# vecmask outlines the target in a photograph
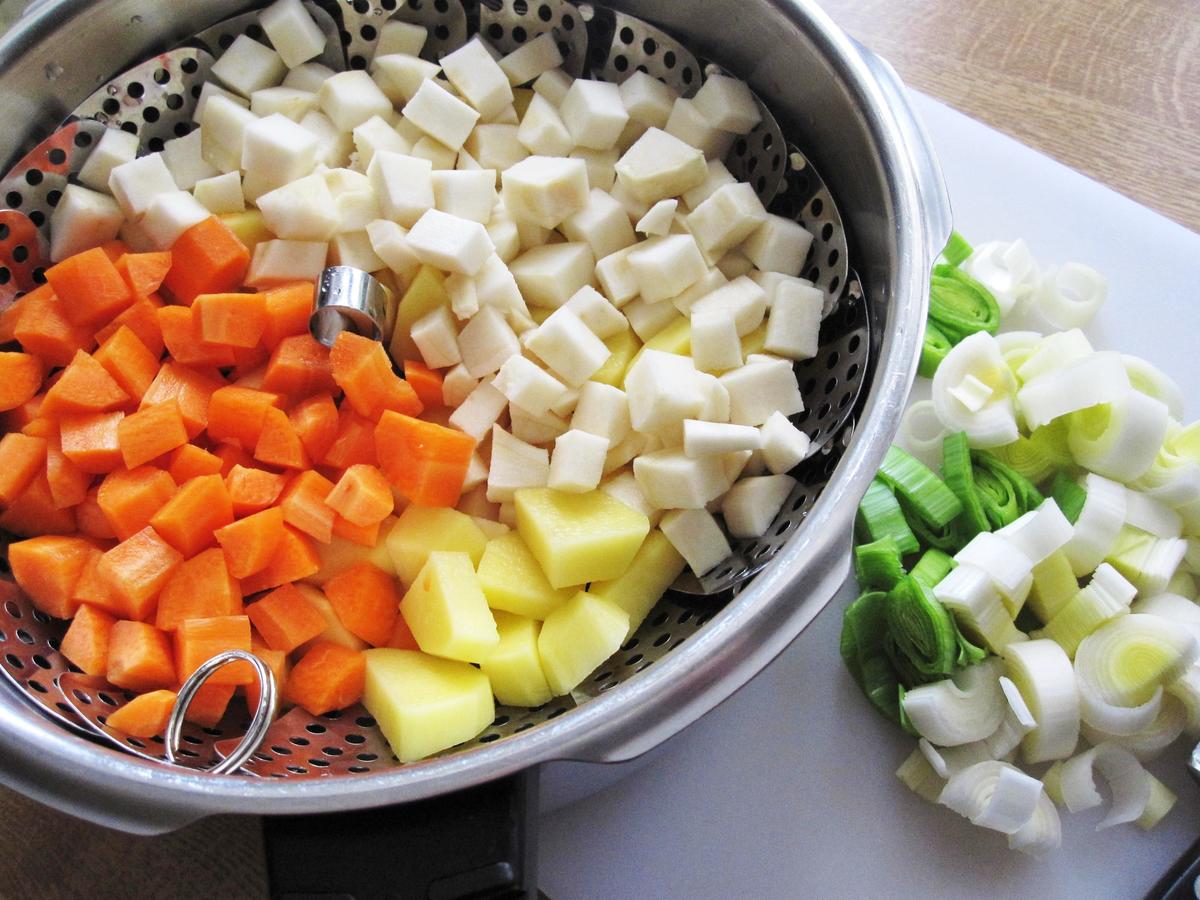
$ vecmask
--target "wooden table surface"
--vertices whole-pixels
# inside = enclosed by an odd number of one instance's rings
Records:
[[[906,0],[824,0],[833,20],[893,63],[907,83],[1093,177],[1191,229],[1200,232],[1200,7],[1193,0]],[[0,788],[0,898],[156,897],[257,898],[266,894],[262,844],[256,820],[229,816],[211,819],[158,839],[133,837],[87,825]]]

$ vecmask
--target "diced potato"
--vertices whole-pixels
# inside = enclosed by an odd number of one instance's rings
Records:
[[[545,488],[531,488],[517,491],[515,495],[517,529],[546,574],[551,586],[558,588],[617,578],[626,570],[650,530],[647,517],[598,490],[582,494],[569,494]]]
[[[404,294],[399,303],[394,331],[391,339],[390,350],[392,358],[396,360],[415,359],[419,357],[419,351],[410,335],[412,325],[431,311],[450,302],[444,283],[444,276],[431,266],[422,266]]]
[[[632,329],[625,327],[622,331],[605,340],[605,344],[611,354],[605,364],[589,380],[620,388],[623,384],[626,372],[643,345]]]
[[[465,553],[470,559],[473,567],[479,565],[488,541],[471,517],[453,509],[422,507],[413,505],[406,508],[388,534],[386,541],[387,550],[392,563],[391,568],[406,585],[412,585],[432,552],[437,551],[453,551]]]
[[[543,672],[538,645],[541,623],[533,619],[507,613],[500,612],[495,614],[500,641],[496,648],[480,663],[483,673],[488,676],[495,697],[503,704],[526,707],[535,707],[547,702],[554,696]]]
[[[686,562],[662,532],[656,529],[649,534],[625,573],[617,579],[591,584],[588,594],[607,600],[622,609],[629,616],[629,629],[622,642],[632,635],[665,592],[685,568]]]
[[[273,239],[275,235],[268,226],[262,213],[256,209],[248,209],[242,212],[226,214],[219,217],[222,221],[252,253],[259,243]]]
[[[494,702],[488,676],[466,663],[440,659],[412,650],[374,649],[365,653],[366,669],[363,703],[375,719],[401,762],[412,762],[475,737],[491,724],[495,716]]]
[[[438,656],[468,662],[478,662],[487,656],[499,641],[494,619],[479,584],[471,559],[466,553],[434,551],[401,602],[400,611],[422,651]]]
[[[629,616],[612,602],[581,591],[569,601],[549,616],[542,626],[538,641],[542,667],[551,690],[557,695],[567,694],[610,656],[620,648],[629,629]]]
[[[529,618],[541,620],[572,597],[573,591],[569,589],[556,589],[551,586],[543,570],[519,533],[511,531],[489,541],[478,566],[478,578],[490,608]]]
[[[314,638],[299,647],[297,658],[305,653],[310,646],[319,641],[329,641],[359,652],[367,648],[367,644],[347,629],[337,616],[330,602],[322,592],[311,585],[297,584],[297,588],[301,593],[321,614],[327,624],[326,629]]]

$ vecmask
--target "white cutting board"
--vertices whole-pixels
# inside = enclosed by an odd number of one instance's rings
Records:
[[[1181,798],[1166,820],[1148,835],[1130,824],[1095,833],[1101,810],[1064,816],[1064,846],[1043,862],[1009,851],[1002,836],[975,828],[955,814],[916,798],[894,778],[894,771],[915,743],[873,712],[843,668],[837,649],[841,612],[855,593],[847,587],[780,658],[739,693],[671,743],[644,768],[599,794],[541,818],[541,888],[554,900],[620,897],[730,900],[805,897],[1140,897],[1200,833],[1200,788],[1184,772],[1184,743],[1150,766]],[[958,229],[973,242],[1023,237],[1045,265],[1075,260],[1095,266],[1110,278],[1111,300],[1091,330],[1096,344],[1150,358],[1179,382],[1188,396],[1188,419],[1200,412],[1195,393],[1200,377],[1200,236],[933,100],[916,98],[946,174]]]

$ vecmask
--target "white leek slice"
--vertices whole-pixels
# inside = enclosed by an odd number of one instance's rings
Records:
[[[1161,538],[1178,538],[1182,536],[1183,522],[1182,516],[1175,510],[1160,501],[1141,492],[1129,489],[1126,498],[1126,524]]]
[[[1095,783],[1095,773],[1099,772],[1108,784],[1112,795],[1112,802],[1106,816],[1096,827],[1097,831],[1119,824],[1136,820],[1146,809],[1151,790],[1148,774],[1137,759],[1126,749],[1110,744],[1101,744],[1074,757],[1063,764],[1060,777],[1062,795],[1067,808],[1073,813],[1101,805],[1103,801]]]
[[[1087,337],[1078,328],[1065,331],[1054,332],[1044,336],[1034,350],[1018,368],[1016,373],[1020,382],[1024,383],[1032,381],[1042,375],[1062,368],[1081,359],[1091,356],[1095,351]]]
[[[1016,380],[1001,355],[995,338],[986,332],[978,332],[967,337],[952,349],[941,362],[932,381],[932,400],[939,419],[948,431],[965,431],[970,447],[981,448],[1002,446],[1016,440],[1019,434],[1013,398],[1016,388]],[[972,376],[990,388],[993,392],[987,403],[977,410],[971,410],[953,395],[952,391],[960,386],[968,376]]]
[[[1038,799],[1034,814],[1026,824],[1008,837],[1009,848],[1021,851],[1037,859],[1049,852],[1060,847],[1062,841],[1061,820],[1056,806],[1045,790]]]
[[[1159,400],[1167,406],[1171,416],[1176,419],[1181,419],[1184,411],[1184,395],[1178,384],[1163,372],[1145,360],[1131,355],[1123,355],[1122,360],[1132,387],[1142,393]]]
[[[1191,738],[1200,738],[1200,665],[1195,664],[1190,667],[1178,678],[1167,687],[1168,693],[1183,704],[1186,715],[1185,731]]]
[[[922,400],[911,405],[903,415],[897,437],[896,442],[900,447],[935,471],[941,466],[943,440],[947,432],[937,415],[934,405],[931,400]]]
[[[957,386],[950,386],[949,391],[950,395],[956,399],[971,413],[978,413],[988,402],[995,393],[990,386],[971,374],[967,374]]]
[[[1062,549],[1067,556],[1076,575],[1081,576],[1095,569],[1105,558],[1115,543],[1125,520],[1126,506],[1126,491],[1124,486],[1098,475],[1088,473],[1083,482],[1088,496],[1075,524],[1073,536]]]
[[[1111,743],[1129,750],[1142,763],[1156,758],[1183,733],[1187,723],[1187,711],[1182,701],[1167,693],[1162,699],[1158,714],[1148,727],[1132,735],[1115,735],[1104,732],[1086,723],[1081,726],[1082,735],[1091,744]]]
[[[1007,539],[994,532],[981,532],[973,538],[953,557],[960,566],[969,565],[984,571],[992,580],[998,589],[1010,615],[1014,617],[1019,610],[1032,584],[1033,561]]]
[[[1168,584],[1165,593],[1173,594],[1200,604],[1200,593],[1194,577],[1181,569],[1175,575]]]
[[[998,680],[1003,671],[1003,662],[998,658],[988,658],[977,664],[957,671],[952,678],[921,686],[905,692],[902,702],[904,713],[919,734],[938,746],[953,747],[981,740],[992,734],[1004,718],[1007,704]]]
[[[1140,828],[1147,831],[1152,829],[1171,811],[1177,800],[1177,796],[1160,781],[1147,771],[1147,777],[1150,787],[1147,803],[1142,814],[1134,821]]]
[[[1200,641],[1200,605],[1185,597],[1170,593],[1163,593],[1138,599],[1131,608],[1131,612],[1158,616],[1180,624],[1191,632]]]
[[[1190,535],[1187,539],[1187,548],[1185,552],[1184,564],[1194,573],[1200,573],[1200,537]]]
[[[1138,591],[1147,596],[1163,592],[1183,561],[1188,545],[1181,538],[1159,538],[1134,528],[1125,527],[1105,560],[1137,587]]]
[[[1001,676],[998,681],[1007,702],[1005,717],[993,733],[985,739],[954,747],[936,747],[923,737],[919,742],[919,748],[939,775],[945,779],[968,767],[984,760],[1007,759],[1019,745],[1024,736],[1036,726],[1035,720],[1016,687],[1009,678]]]
[[[991,754],[984,741],[977,741],[954,747],[936,747],[925,738],[921,738],[918,744],[918,748],[941,778],[946,779],[980,762],[996,759],[999,757]]]
[[[1079,702],[1075,674],[1070,660],[1060,646],[1049,640],[1035,640],[1008,645],[1004,653],[1008,676],[1019,691],[1036,723],[1035,727],[1025,735],[1021,743],[1022,758],[1029,764],[1069,757],[1078,741],[1080,721]]]
[[[1108,281],[1098,271],[1080,263],[1068,263],[1045,272],[1024,309],[1024,320],[1036,326],[1044,326],[1049,330],[1081,327],[1089,323],[1108,298]]]
[[[1076,594],[1036,635],[1053,640],[1060,645],[1069,656],[1074,657],[1081,642],[1104,623],[1128,613],[1130,605],[1136,593],[1136,588],[1122,577],[1118,572],[1106,563],[1097,568],[1090,583]]]
[[[1179,451],[1175,444],[1184,429],[1178,422],[1173,421],[1169,424],[1167,436],[1154,462],[1131,486],[1176,509],[1200,502],[1200,459],[1195,459],[1188,453]]]
[[[1056,370],[1041,375],[1025,382],[1017,393],[1016,401],[1030,430],[1047,424],[1060,416],[1103,403],[1109,403],[1131,390],[1120,354],[1113,352],[1096,352]]]
[[[969,258],[961,264],[962,270],[986,287],[996,300],[1002,318],[1014,311],[1022,309],[1035,290],[1039,280],[1039,266],[1025,242],[1019,239],[1012,242],[995,241],[982,244],[976,247]]]
[[[1028,558],[1035,567],[1065,545],[1073,537],[1074,529],[1053,498],[1047,498],[1038,508],[1027,513],[995,532]]]
[[[948,780],[938,802],[967,818],[974,824],[1010,835],[1016,833],[1031,820],[1036,810],[1039,798],[1043,793],[1042,783],[1008,763],[993,760],[978,763],[956,774]]]
[[[1168,408],[1163,402],[1131,389],[1110,402],[1078,411],[1071,416],[1068,434],[1068,445],[1075,459],[1081,466],[1099,474],[1120,481],[1132,481],[1146,472],[1154,462],[1166,436],[1169,422]]]
[[[1011,644],[1028,640],[1027,636],[1016,628],[1002,601],[1000,594],[991,577],[980,569],[969,565],[959,565],[954,569],[933,588],[934,595],[954,616],[959,626],[972,641],[980,641],[995,653],[1002,653]]]
[[[945,779],[937,773],[921,750],[917,747],[905,760],[896,771],[896,777],[912,791],[930,803],[936,803],[945,785]]]
[[[1033,331],[1000,332],[996,336],[997,344],[1004,359],[1016,376],[1021,367],[1037,349],[1044,336],[1039,332]]]

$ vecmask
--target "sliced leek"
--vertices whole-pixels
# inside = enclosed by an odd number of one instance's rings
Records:
[[[1076,676],[1070,660],[1060,646],[1049,640],[1033,640],[1027,642],[1010,644],[1005,651],[1006,674],[1019,691],[1036,723],[1035,727],[1025,735],[1021,743],[1022,758],[1029,764],[1070,757],[1078,741],[1080,723],[1079,699],[1076,687]]]
[[[877,541],[857,545],[854,550],[854,564],[856,579],[863,589],[890,590],[905,573],[899,549],[892,537],[885,537]]]
[[[938,417],[932,401],[924,400],[912,404],[903,415],[897,437],[896,443],[932,470],[938,469],[942,459],[942,444],[946,431]]]
[[[1095,569],[1105,558],[1112,549],[1124,523],[1126,508],[1126,491],[1124,486],[1098,475],[1088,474],[1083,481],[1087,496],[1075,525],[1073,536],[1063,548],[1077,576],[1081,576]]]
[[[1039,332],[1031,331],[1006,331],[996,335],[997,343],[1003,357],[1015,376],[1019,369],[1036,350],[1043,339],[1043,335]]]
[[[1150,789],[1146,805],[1142,813],[1135,821],[1139,828],[1147,831],[1153,829],[1171,811],[1177,800],[1177,796],[1160,781],[1151,774],[1147,772]]]
[[[1097,352],[1058,369],[1045,373],[1025,382],[1016,394],[1016,402],[1029,429],[1041,427],[1061,416],[1099,404],[1112,402],[1129,391],[1130,385],[1119,353]]]
[[[1009,615],[1015,617],[1022,606],[1032,584],[1032,561],[1015,546],[1003,537],[993,532],[984,531],[976,535],[953,557],[960,566],[969,565],[986,572],[999,591]]]
[[[914,679],[906,679],[906,684],[922,683],[936,677],[950,675],[956,666],[959,653],[956,628],[949,612],[928,589],[911,577],[901,577],[889,593],[885,609],[888,634],[895,648],[891,659],[903,676],[910,666],[921,677]]]
[[[1091,744],[1111,743],[1127,749],[1142,763],[1156,758],[1184,732],[1188,717],[1185,705],[1176,697],[1166,693],[1162,699],[1158,713],[1149,726],[1133,735],[1115,735],[1100,730],[1085,722],[1080,728],[1084,738]]]
[[[934,265],[931,277],[928,318],[952,344],[957,344],[970,335],[980,332],[995,334],[999,327],[1000,319],[1000,310],[996,300],[987,288],[963,270],[950,265]]]
[[[998,529],[1010,524],[1022,515],[1038,507],[1044,499],[1035,486],[1024,476],[988,452],[976,450],[971,453],[976,489],[990,528]]]
[[[1051,639],[1060,645],[1068,655],[1074,657],[1081,642],[1103,624],[1128,613],[1130,605],[1136,593],[1136,588],[1105,563],[1097,569],[1088,585],[1083,588],[1048,621],[1043,629],[1035,633],[1037,637]]]
[[[1029,559],[1035,567],[1062,548],[1073,535],[1072,525],[1062,513],[1054,499],[1050,498],[1041,503],[1036,509],[1028,512],[996,532]]]
[[[978,741],[954,747],[936,747],[925,738],[921,738],[918,745],[920,751],[926,758],[936,773],[943,779],[948,779],[977,763],[998,758],[998,756],[991,753],[985,741]]]
[[[1131,389],[1112,401],[1080,410],[1070,415],[1068,443],[1075,460],[1082,466],[1098,474],[1120,481],[1132,481],[1146,472],[1157,457],[1167,433],[1169,415],[1167,406],[1161,401]]]
[[[1194,664],[1174,681],[1167,686],[1167,692],[1183,704],[1186,715],[1185,731],[1191,738],[1200,738],[1200,665]]]
[[[1129,526],[1123,528],[1105,560],[1130,581],[1145,597],[1163,592],[1183,561],[1188,545],[1181,538],[1160,538]]]
[[[1012,242],[991,242],[978,246],[966,261],[961,264],[961,268],[986,287],[993,294],[1002,316],[1023,308],[1037,286],[1039,278],[1038,265],[1023,239]]]
[[[1023,383],[1032,381],[1042,375],[1062,368],[1092,355],[1095,351],[1088,339],[1078,328],[1065,331],[1053,332],[1043,337],[1034,350],[1018,368],[1016,373],[1019,380]]]
[[[893,493],[887,485],[877,479],[872,481],[859,505],[856,518],[856,529],[860,540],[876,541],[891,539],[902,554],[915,553],[920,546],[907,521]]]
[[[953,615],[958,626],[972,639],[983,644],[995,653],[1002,653],[1010,644],[1027,640],[1027,636],[1016,628],[1002,601],[999,591],[990,576],[982,570],[970,565],[959,565],[934,587],[933,594]]]
[[[952,231],[949,239],[939,258],[940,262],[953,266],[959,266],[972,255],[973,249],[970,243],[957,231]]]
[[[1008,837],[1009,848],[1021,851],[1036,858],[1040,858],[1050,851],[1059,848],[1062,842],[1061,821],[1054,803],[1044,789],[1039,798],[1033,815],[1027,823]]]
[[[918,374],[925,378],[932,378],[943,361],[953,346],[953,342],[938,326],[932,319],[927,319],[918,367]]]
[[[910,754],[896,771],[896,777],[912,791],[930,803],[936,803],[945,785],[945,778],[937,773],[919,747]]]
[[[911,577],[927,588],[931,589],[941,581],[957,565],[951,556],[933,547],[925,552],[911,570]]]
[[[844,612],[839,648],[844,663],[862,692],[879,712],[893,722],[900,722],[898,677],[884,649],[884,643],[887,632],[886,613],[888,595],[883,592],[868,592],[857,598]]]
[[[925,522],[934,527],[942,527],[950,523],[961,511],[961,504],[940,478],[928,467],[898,447],[892,446],[888,451],[876,477],[886,484],[914,510]]]
[[[1047,271],[1040,280],[1026,307],[1024,319],[1031,324],[1049,329],[1063,329],[1080,327],[1089,323],[1108,298],[1108,284],[1106,279],[1094,269],[1081,263],[1067,263],[1060,267]]]
[[[1051,621],[1079,593],[1079,585],[1069,561],[1061,550],[1057,550],[1033,568],[1033,581],[1026,604],[1043,623]]]
[[[965,432],[956,432],[945,436],[943,443],[943,453],[942,472],[947,486],[962,504],[962,511],[955,523],[961,538],[970,539],[981,532],[991,530],[976,488],[970,450]]]
[[[1003,671],[1003,662],[995,657],[956,672],[955,677],[906,691],[902,703],[905,714],[919,734],[938,746],[953,747],[980,741],[992,734],[1003,720],[1007,707],[1006,700],[998,680]]]
[[[1014,402],[1016,380],[1000,353],[996,339],[985,332],[978,332],[966,338],[951,350],[937,370],[932,383],[932,399],[939,418],[949,431],[965,431],[972,448],[989,448],[1012,443],[1019,435]],[[969,375],[987,385],[993,392],[988,402],[980,409],[971,411],[952,393]]]
[[[1183,528],[1183,518],[1178,512],[1160,501],[1141,492],[1129,489],[1126,496],[1126,512],[1125,521],[1127,525],[1161,538],[1178,538],[1182,536]]]
[[[1151,790],[1148,774],[1137,759],[1126,749],[1111,744],[1100,744],[1064,762],[1060,774],[1060,787],[1065,804],[1070,811],[1076,812],[1100,806],[1103,800],[1095,784],[1095,773],[1099,773],[1109,785],[1112,797],[1111,805],[1105,817],[1096,827],[1097,831],[1139,818],[1146,809]]]
[[[1050,487],[1050,493],[1064,515],[1073,526],[1077,522],[1087,499],[1087,493],[1083,486],[1069,477],[1064,472],[1058,472],[1054,477]]]
[[[1184,410],[1184,394],[1176,382],[1147,361],[1131,355],[1123,355],[1122,359],[1130,382],[1134,389],[1163,402],[1167,406],[1171,416],[1177,419],[1182,418]]]
[[[1043,792],[1042,783],[1008,763],[993,760],[980,762],[956,774],[949,779],[937,802],[967,818],[974,824],[1010,835],[1017,833],[1033,818]]]
[[[1175,443],[1183,429],[1178,422],[1172,421],[1168,427],[1168,433],[1163,445],[1151,466],[1130,486],[1145,493],[1178,510],[1188,505],[1200,502],[1200,459],[1193,458],[1189,453],[1180,452]]]

